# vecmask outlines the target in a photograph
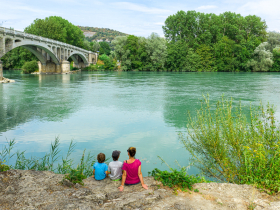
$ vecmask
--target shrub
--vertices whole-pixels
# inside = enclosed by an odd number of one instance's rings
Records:
[[[83,175],[82,171],[77,169],[71,169],[70,173],[65,175],[64,179],[67,179],[74,184],[78,183],[82,185],[84,185],[83,180],[83,179],[88,178],[84,175]]]
[[[203,177],[198,176],[190,175],[187,174],[187,167],[182,167],[178,164],[180,166],[180,170],[177,170],[170,167],[162,158],[158,156],[158,157],[161,161],[167,165],[171,172],[167,171],[162,171],[156,168],[151,172],[148,172],[149,175],[153,176],[155,180],[161,181],[164,186],[167,186],[174,189],[175,191],[178,187],[179,188],[183,191],[187,189],[191,190],[193,189],[192,185],[196,183],[209,182]]]
[[[187,189],[191,190],[193,189],[192,185],[196,183],[200,183],[205,182],[207,181],[205,179],[198,176],[190,175],[187,174],[185,168],[181,168],[180,170],[172,169],[171,167],[171,172],[167,171],[162,171],[156,168],[151,172],[148,173],[155,178],[155,180],[161,181],[163,185],[172,188],[179,188],[183,190]]]
[[[180,135],[180,138],[185,147],[192,155],[195,166],[201,169],[203,173],[209,177],[213,177],[220,181],[241,184],[252,184],[260,188],[265,189],[270,193],[274,193],[279,191],[280,187],[280,133],[279,125],[276,125],[273,106],[268,104],[266,109],[261,105],[254,109],[250,106],[247,107],[247,113],[240,103],[236,108],[233,107],[232,100],[226,100],[222,97],[221,101],[218,101],[215,106],[210,105],[209,98],[204,97],[200,108],[197,112],[196,118],[190,117],[187,129],[187,135]]]
[[[1,162],[3,161],[0,161],[0,172],[3,172],[8,170],[11,168],[7,165],[3,163],[5,163],[5,161]]]
[[[90,64],[90,65],[84,68],[83,70],[97,70],[97,65],[93,64]]]
[[[25,62],[23,66],[22,65],[23,73],[24,73],[26,74],[34,72],[38,70],[39,69],[37,61],[31,61],[29,62]]]

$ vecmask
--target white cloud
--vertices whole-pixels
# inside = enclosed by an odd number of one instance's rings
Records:
[[[164,23],[162,22],[157,22],[153,24],[157,25],[164,25]]]
[[[201,10],[214,9],[218,7],[214,5],[203,5],[205,6],[201,6],[197,8],[197,10]]]
[[[263,14],[266,15],[279,17],[280,0],[262,0],[260,1],[251,1],[247,3],[240,7],[239,8],[238,10],[243,13],[247,13],[259,15]]]
[[[144,5],[136,4],[128,2],[118,2],[114,3],[111,3],[121,9],[123,9],[135,11],[146,13],[152,14],[156,14],[171,13],[171,11],[169,10],[156,8],[150,7],[148,7]]]

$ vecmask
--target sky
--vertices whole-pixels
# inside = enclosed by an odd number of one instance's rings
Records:
[[[60,16],[67,20],[75,25],[93,27],[108,28],[129,34],[147,37],[154,31],[163,37],[163,32],[162,27],[167,17],[176,13],[180,10],[188,11],[189,10],[195,10],[201,12],[219,14],[228,11],[238,13],[244,16],[251,15],[257,15],[266,21],[269,31],[276,31],[280,32],[280,15],[279,11],[280,5],[280,0],[215,0],[211,1],[201,0],[192,1],[188,0],[152,0],[126,0],[122,1],[104,0],[0,0],[0,23],[4,27],[10,27],[21,31],[30,24],[37,18],[41,19],[50,16]]]

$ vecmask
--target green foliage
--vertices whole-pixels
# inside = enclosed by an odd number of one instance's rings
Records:
[[[6,162],[4,161],[5,162],[0,161],[0,172],[3,172],[11,169],[10,168],[8,165],[4,164]]]
[[[185,147],[192,155],[195,166],[200,169],[206,176],[216,178],[217,180],[240,184],[252,184],[259,188],[265,189],[272,193],[278,192],[280,188],[280,127],[275,123],[274,108],[268,104],[266,108],[261,105],[254,109],[251,107],[242,108],[241,103],[234,108],[232,100],[226,100],[223,98],[214,105],[210,105],[209,98],[205,97],[201,104],[201,108],[198,110],[195,118],[190,116],[189,123],[187,127],[187,135],[180,135],[180,138]]]
[[[231,12],[226,12],[221,15],[200,13],[195,11],[180,11],[173,15],[169,16],[166,20],[163,29],[165,36],[168,41],[168,56],[166,62],[166,66],[168,70],[177,71],[248,71],[248,60],[252,59],[255,48],[261,43],[265,41],[267,37],[266,28],[267,28],[266,23],[262,21],[259,17],[250,15],[245,17]]]
[[[83,70],[92,70],[90,71],[98,70],[98,66],[95,64],[90,64],[89,66],[84,68]]]
[[[162,171],[156,168],[151,172],[149,172],[149,175],[153,176],[155,179],[156,180],[160,181],[165,186],[167,186],[171,188],[179,188],[183,190],[187,189],[191,190],[193,189],[192,185],[196,183],[200,183],[205,182],[207,181],[205,179],[198,176],[188,175],[185,168],[181,168],[179,171],[175,169],[170,168],[171,170],[171,172],[167,171]]]
[[[190,175],[187,174],[187,167],[182,167],[177,163],[179,165],[180,169],[179,171],[170,167],[162,158],[158,156],[158,157],[161,161],[167,165],[171,172],[167,171],[162,171],[156,168],[151,172],[148,172],[149,175],[153,176],[155,180],[161,181],[164,186],[167,186],[174,189],[175,193],[176,193],[178,188],[179,188],[184,191],[188,189],[191,190],[193,189],[192,185],[196,183],[209,182],[203,177],[198,176]]]
[[[70,167],[70,171],[69,173],[65,175],[64,179],[68,179],[70,181],[75,184],[78,183],[82,185],[84,185],[83,180],[84,179],[92,175],[92,164],[93,166],[95,162],[95,158],[94,156],[89,154],[85,161],[85,149],[84,151],[81,160],[80,164],[78,165],[76,169],[71,169]]]
[[[254,58],[249,61],[248,60],[247,67],[250,68],[250,66],[253,70],[254,71],[267,71],[272,67],[273,63],[273,54],[268,50],[265,48],[269,45],[268,44],[267,42],[263,42],[255,49],[254,54]]]
[[[273,54],[273,65],[271,71],[280,71],[280,47],[276,47],[275,49],[274,47]]]
[[[111,55],[109,56],[108,56],[105,54],[104,54],[100,56],[99,59],[104,62],[104,69],[107,70],[112,70],[116,69],[116,62]]]
[[[95,162],[95,157],[89,152],[86,156],[84,150],[80,163],[75,169],[73,166],[73,159],[69,158],[74,150],[75,144],[71,140],[69,147],[66,157],[61,156],[61,161],[59,161],[60,155],[59,144],[59,138],[56,136],[55,141],[51,145],[50,152],[45,154],[42,158],[33,157],[29,158],[25,158],[25,151],[21,152],[19,151],[12,154],[11,152],[15,144],[14,140],[7,141],[7,146],[5,145],[0,153],[0,166],[6,170],[7,166],[11,169],[29,170],[48,171],[52,171],[56,173],[63,174],[68,174],[69,180],[78,181],[74,183],[80,183],[78,182],[81,178],[83,179],[92,175],[92,167]],[[16,158],[14,166],[9,164],[10,159],[16,155]],[[6,161],[8,165],[2,165]]]
[[[166,42],[163,38],[160,38],[157,34],[153,33],[147,38],[139,37],[131,35],[124,37],[118,37],[112,42],[114,46],[115,50],[114,56],[121,61],[121,69],[126,71],[127,70],[151,70],[149,71],[163,70],[165,63],[167,55],[167,51]]]
[[[83,179],[88,178],[84,175],[83,175],[82,171],[78,169],[71,169],[70,173],[65,175],[64,179],[67,179],[74,184],[78,183],[82,185],[84,185],[83,180]]]
[[[74,25],[67,20],[63,19],[62,17],[54,16],[49,16],[51,17],[47,17],[44,19],[36,19],[32,24],[25,28],[24,32],[28,33],[48,38],[63,42],[69,44],[79,47],[84,48],[84,37],[83,33],[79,27]]]
[[[127,34],[114,30],[107,28],[89,27],[87,27],[79,26],[82,31],[85,32],[93,32],[95,33],[91,36],[86,37],[86,38],[88,41],[99,40],[107,40],[112,41],[115,37],[120,36],[126,36]]]
[[[23,66],[22,65],[23,73],[24,73],[26,74],[34,72],[38,70],[39,69],[37,61],[31,61],[29,62],[25,62]]]
[[[106,42],[99,42],[100,48],[100,50],[99,48],[100,55],[105,54],[106,55],[110,55],[110,51],[111,51],[109,44]]]
[[[21,47],[19,47],[10,51],[4,55],[1,59],[3,61],[3,65],[4,69],[21,69],[25,62],[33,61],[34,60],[38,60],[37,57],[30,52],[28,50]]]

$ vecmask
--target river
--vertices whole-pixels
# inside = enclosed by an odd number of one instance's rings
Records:
[[[0,148],[4,145],[7,139],[16,139],[16,145],[15,150],[26,150],[26,157],[35,156],[42,157],[49,149],[56,136],[60,137],[60,144],[61,154],[65,154],[72,139],[77,143],[72,157],[78,162],[84,149],[96,155],[100,152],[106,153],[106,157],[110,157],[112,151],[117,149],[121,151],[120,161],[127,159],[127,147],[132,146],[137,148],[136,157],[142,161],[142,170],[145,175],[154,168],[167,169],[156,156],[162,157],[170,165],[176,167],[175,159],[182,166],[189,165],[189,154],[183,147],[178,138],[178,132],[184,132],[187,121],[188,110],[193,114],[199,106],[203,94],[209,93],[211,101],[217,101],[223,93],[226,97],[232,97],[237,100],[241,100],[243,104],[249,104],[258,105],[260,100],[276,105],[280,104],[280,73],[185,73],[163,72],[86,72],[70,75],[25,75],[18,71],[10,71],[4,70],[4,76],[17,82],[10,84],[0,84]],[[189,173],[194,174],[198,172],[195,168],[190,167]],[[280,108],[278,107],[276,115],[280,120]]]

